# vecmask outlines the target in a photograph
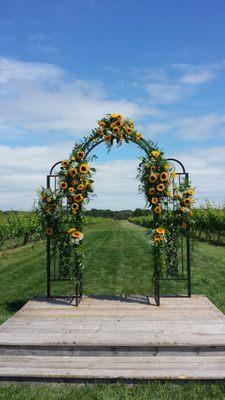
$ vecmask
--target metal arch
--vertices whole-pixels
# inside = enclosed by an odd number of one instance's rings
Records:
[[[186,171],[184,166],[179,160],[172,158],[167,158],[166,161],[173,161],[177,163],[181,166],[182,170],[182,171],[185,175]]]
[[[52,167],[50,171],[49,175],[52,175],[52,172],[55,167],[62,162],[60,161],[59,161],[55,163]]]

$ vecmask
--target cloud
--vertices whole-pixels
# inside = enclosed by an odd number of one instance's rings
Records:
[[[203,202],[206,198],[217,203],[225,203],[225,187],[223,184],[224,180],[225,160],[225,146],[213,146],[209,148],[196,148],[189,152],[178,152],[174,154],[174,157],[180,159],[184,165],[187,171],[190,175],[190,179],[194,186],[196,186],[196,193],[198,201]]]
[[[37,190],[42,185],[46,186],[46,175],[49,171],[51,166],[57,161],[66,157],[69,153],[73,143],[67,142],[64,147],[59,145],[49,146],[18,147],[0,146],[0,157],[2,166],[0,176],[2,187],[2,191],[0,201],[0,209],[30,209],[33,205]],[[124,160],[116,160],[105,162],[92,162],[92,166],[96,166],[97,171],[94,177],[95,182],[94,187],[96,196],[94,196],[87,208],[131,209],[145,206],[145,200],[143,195],[138,193],[138,187],[139,183],[136,179],[138,162],[138,159],[126,159]],[[225,201],[225,188],[223,184],[224,179],[225,159],[225,147],[214,146],[210,148],[195,148],[191,151],[177,152],[171,155],[181,161],[184,165],[194,186],[196,186],[198,201],[201,202],[206,198],[212,201],[221,202]]]
[[[205,70],[203,69],[196,72],[189,73],[184,75],[180,78],[180,82],[189,85],[197,85],[211,81],[213,78],[214,80],[215,75],[212,71],[205,69]]]
[[[158,135],[168,135],[169,133],[171,139],[175,139],[178,138],[183,140],[194,141],[201,141],[216,137],[220,139],[225,137],[225,114],[220,115],[215,113],[211,113],[203,115],[190,117],[184,116],[178,117],[172,113],[168,116],[160,119],[160,121],[155,121],[151,123],[147,123],[145,128],[151,136],[153,138]]]
[[[145,88],[148,93],[150,97],[150,101],[157,104],[169,104],[174,103],[183,98],[193,93],[192,89],[184,85],[169,83],[149,83],[151,84],[147,84]]]
[[[119,111],[133,118],[137,118],[149,113],[147,109],[136,102],[123,99],[115,100],[110,99],[102,84],[97,81],[84,81],[70,75],[60,68],[51,64],[29,63],[4,58],[0,58],[0,136],[6,137],[10,134],[15,136],[23,134],[24,136],[32,133],[36,135],[40,133],[48,134],[57,133],[58,135],[79,136],[89,131],[96,126],[96,120],[106,113]]]

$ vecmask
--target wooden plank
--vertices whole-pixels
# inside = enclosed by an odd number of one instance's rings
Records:
[[[89,378],[108,379],[120,378],[135,379],[225,379],[225,357],[142,357],[98,357],[97,359],[93,357],[35,357],[31,356],[23,357],[8,356],[6,357],[0,356],[0,374],[2,378],[6,377],[10,378],[43,377],[50,380],[53,378],[75,378],[73,379],[81,378],[85,379]]]

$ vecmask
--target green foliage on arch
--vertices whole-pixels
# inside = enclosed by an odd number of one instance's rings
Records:
[[[119,114],[108,114],[98,122],[98,127],[92,130],[91,134],[84,138],[82,142],[75,145],[68,159],[62,160],[58,177],[58,186],[56,190],[42,188],[40,193],[39,210],[44,231],[47,236],[51,237],[53,242],[60,242],[62,235],[67,235],[72,244],[76,247],[77,253],[80,258],[79,264],[82,268],[82,247],[83,205],[90,200],[94,182],[93,177],[95,169],[90,166],[91,158],[90,151],[102,142],[110,149],[115,143],[119,147],[123,142],[134,143],[144,151],[145,155],[141,157],[138,169],[139,188],[144,194],[147,205],[154,215],[155,227],[151,233],[150,242],[157,248],[162,250],[169,237],[176,241],[177,233],[185,234],[192,222],[192,212],[190,208],[193,202],[194,189],[185,181],[178,185],[174,184],[176,176],[173,165],[166,160],[163,151],[159,150],[152,142],[143,139],[141,133],[137,132],[132,121]],[[66,207],[73,225],[69,227],[60,223],[62,209],[61,205],[64,198],[66,201]],[[167,219],[163,218],[165,209],[167,211]],[[171,213],[173,219],[168,217]]]

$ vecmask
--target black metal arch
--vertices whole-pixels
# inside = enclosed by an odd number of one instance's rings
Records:
[[[168,283],[171,281],[182,282],[180,281],[186,282],[187,288],[187,295],[191,297],[191,277],[190,254],[190,233],[188,229],[187,236],[179,238],[180,244],[178,249],[168,249],[166,271],[164,275],[160,275],[158,270],[156,257],[158,257],[154,250],[154,267],[153,278],[158,278],[154,280],[154,295],[157,305],[160,305],[160,298],[161,284],[166,281]],[[56,271],[57,267],[54,254],[53,256],[51,252],[50,239],[51,238],[47,237],[47,296],[51,298],[51,282],[55,282],[71,280],[70,276],[58,276]],[[62,162],[58,161],[51,167],[50,172],[47,176],[47,188],[52,188],[56,191],[57,185],[58,172],[54,173],[54,169]],[[178,179],[179,184],[183,178],[188,184],[189,176],[185,169],[184,165],[178,160],[174,158],[167,158],[166,161],[171,161],[177,164],[181,167],[181,172],[176,172]],[[144,139],[140,139],[138,143],[136,141],[130,140],[133,143],[142,149],[148,156],[153,147],[153,146]],[[82,149],[85,151],[85,160],[93,149],[106,140],[103,139],[93,144],[91,140],[86,142]],[[76,305],[78,305],[82,297],[82,273],[79,277],[79,282],[75,284],[75,293]],[[178,262],[178,257],[181,260]],[[58,267],[60,271],[60,265]]]

